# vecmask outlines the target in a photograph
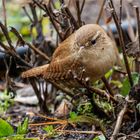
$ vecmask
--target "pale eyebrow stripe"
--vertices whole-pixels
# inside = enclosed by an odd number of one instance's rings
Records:
[[[101,32],[99,31],[97,31],[93,38],[93,39],[97,39],[101,34]]]

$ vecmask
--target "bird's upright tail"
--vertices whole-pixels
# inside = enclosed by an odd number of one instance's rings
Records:
[[[43,74],[44,71],[47,70],[47,69],[49,65],[50,64],[47,64],[45,65],[33,68],[22,73],[21,76],[22,78],[35,77]]]

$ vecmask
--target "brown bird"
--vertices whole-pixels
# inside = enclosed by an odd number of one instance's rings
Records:
[[[103,28],[96,24],[88,24],[81,27],[61,43],[60,43],[58,47],[55,51],[52,57],[52,61],[48,64],[34,68],[33,68],[22,73],[22,77],[24,78],[31,77],[41,76],[45,79],[52,80],[65,80],[69,81],[73,79],[73,75],[80,76],[82,73],[83,68],[85,71],[83,75],[83,78],[89,77],[91,81],[95,81],[99,79],[107,72],[116,64],[120,65],[120,61],[119,54],[114,42],[111,39],[106,33]]]

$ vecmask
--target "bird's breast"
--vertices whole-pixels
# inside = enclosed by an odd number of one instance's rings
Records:
[[[85,77],[89,77],[92,81],[95,81],[99,79],[107,72],[111,69],[116,62],[116,54],[114,46],[109,46],[111,47],[106,47],[105,49],[93,51],[94,52],[90,51],[86,51],[84,52],[83,50],[83,55],[79,56],[81,57],[80,60],[86,72],[85,73]]]

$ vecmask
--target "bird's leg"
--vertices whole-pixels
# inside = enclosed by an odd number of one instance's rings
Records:
[[[117,102],[112,95],[106,93],[105,91],[98,88],[92,87],[90,85],[90,81],[89,83],[90,79],[89,77],[84,77],[85,69],[83,69],[81,74],[79,75],[81,76],[77,76],[77,74],[76,74],[70,70],[69,69],[69,74],[73,77],[76,82],[81,85],[85,88],[92,93],[96,93],[98,95],[102,97],[107,97],[108,100],[112,100],[113,102],[117,103]]]
[[[116,99],[114,99],[114,97],[106,92],[106,91],[100,89],[95,87],[91,87],[89,80],[91,79],[87,78],[89,77],[85,78],[85,81],[78,80],[80,79],[78,78],[76,76],[74,77],[76,81],[84,87],[89,91],[92,93],[96,93],[98,95],[102,97],[107,97],[107,99],[112,101],[116,103],[117,103]]]
[[[103,109],[98,106],[95,102],[93,98],[93,90],[92,92],[91,88],[89,80],[90,82],[90,78],[87,77],[83,79],[83,75],[85,71],[84,68],[81,74],[81,77],[76,79],[77,81],[87,89],[87,93],[85,95],[87,96],[93,107],[93,112],[94,110],[95,114],[96,112],[99,117],[104,117],[108,118],[109,116],[105,113]],[[109,98],[108,95],[107,93],[107,98]]]
[[[102,78],[102,80],[105,85],[106,89],[107,89],[109,94],[113,96],[114,96],[114,94],[106,78],[105,77],[104,75]]]

